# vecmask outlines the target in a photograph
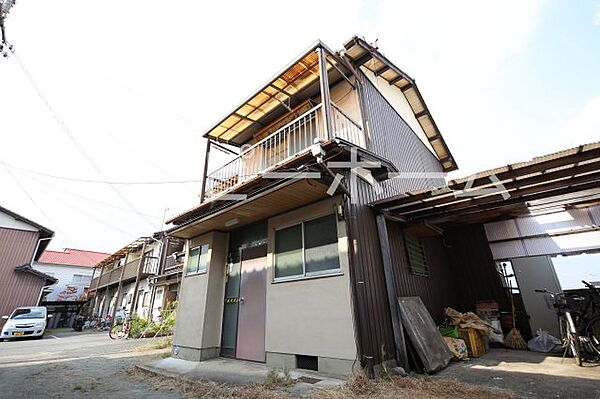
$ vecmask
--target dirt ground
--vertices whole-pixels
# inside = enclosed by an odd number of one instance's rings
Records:
[[[152,375],[135,369],[136,364],[152,362],[168,355],[169,349],[156,349],[156,341],[144,340],[111,341],[106,334],[69,334],[46,337],[42,340],[6,342],[0,343],[0,396],[13,399],[28,398],[113,398],[118,397],[151,399],[156,398],[289,398],[294,397],[294,388],[275,382],[269,387],[258,385],[243,387],[205,382],[200,384]],[[454,364],[435,376],[385,379],[375,383],[357,375],[343,386],[329,389],[316,389],[309,396],[316,399],[336,399],[349,397],[368,398],[490,398],[494,399],[523,398],[600,398],[600,367],[577,367],[568,360],[525,352],[496,350],[481,358]]]
[[[42,340],[28,340],[5,342],[0,342],[0,397],[15,399],[50,398],[129,398],[150,399],[154,398],[177,399],[186,397],[182,392],[165,388],[158,388],[130,374],[135,364],[153,360],[165,356],[168,350],[158,350],[150,349],[148,340],[129,340],[121,342],[111,341],[105,332],[94,334],[64,334],[53,337],[49,335]]]

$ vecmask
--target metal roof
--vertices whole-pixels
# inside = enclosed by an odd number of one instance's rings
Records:
[[[63,265],[92,267],[112,254],[70,248],[66,248],[62,251],[45,250],[37,262],[45,263]]]
[[[600,141],[538,157],[526,162],[521,162],[481,172],[474,175],[450,181],[446,186],[436,189],[411,192],[373,202],[369,205],[400,221],[410,223],[425,222],[440,225],[485,222],[502,218],[526,215],[532,212],[540,213],[575,207],[586,207],[600,203]]]
[[[97,268],[112,264],[114,262],[124,257],[127,253],[136,251],[140,249],[144,244],[148,244],[154,241],[156,239],[149,237],[140,237],[102,260],[95,265],[94,268]]]
[[[394,86],[401,90],[409,104],[416,118],[424,132],[436,155],[440,161],[445,171],[450,171],[459,169],[426,104],[414,80],[389,60],[377,49],[358,36],[355,36],[344,44],[345,49],[344,56],[348,58],[356,65],[365,67],[376,75],[386,80],[389,84]]]
[[[256,133],[271,122],[272,117],[268,118],[269,114],[273,111],[280,108],[292,108],[291,100],[297,95],[312,86],[318,89],[319,77],[319,70],[317,48],[326,48],[322,42],[318,41],[295,59],[279,73],[265,84],[256,92],[251,95],[207,132],[204,137],[239,146],[247,142]],[[315,93],[319,90],[313,90]]]

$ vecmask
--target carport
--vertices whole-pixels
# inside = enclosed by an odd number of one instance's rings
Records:
[[[510,300],[511,294],[517,308],[517,326],[527,340],[540,327],[558,336],[555,313],[548,306],[543,295],[534,292],[534,288],[546,288],[551,291],[560,291],[560,286],[552,265],[552,256],[569,256],[600,251],[600,143],[593,143],[479,173],[469,177],[450,181],[445,187],[408,193],[373,202],[369,205],[378,212],[380,224],[379,235],[382,253],[390,255],[384,261],[384,267],[391,278],[388,288],[390,303],[403,296],[420,296],[437,323],[443,320],[443,307],[450,306],[463,311],[475,311],[477,302],[487,300],[497,301],[505,330],[512,325]],[[505,266],[516,278],[503,279],[498,272]]]

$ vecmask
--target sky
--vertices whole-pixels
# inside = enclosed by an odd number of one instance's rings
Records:
[[[377,44],[385,55],[415,79],[461,170],[450,176],[458,177],[600,139],[600,1],[398,1],[304,1],[301,7],[278,1],[222,2],[127,0],[114,7],[109,3],[74,0],[18,0],[6,22],[7,36],[17,51],[10,59],[0,59],[0,204],[56,231],[50,250],[66,247],[113,252],[138,237],[160,230],[164,218],[198,204],[203,162],[203,133],[318,38],[335,50],[356,33]],[[191,181],[185,184],[103,184],[59,179],[53,176],[114,182]]]

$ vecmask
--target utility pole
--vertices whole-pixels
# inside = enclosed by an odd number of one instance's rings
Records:
[[[7,16],[15,2],[15,0],[0,0],[0,54],[6,59],[10,54],[14,52],[14,47],[8,43],[6,37],[5,24],[5,20]]]

